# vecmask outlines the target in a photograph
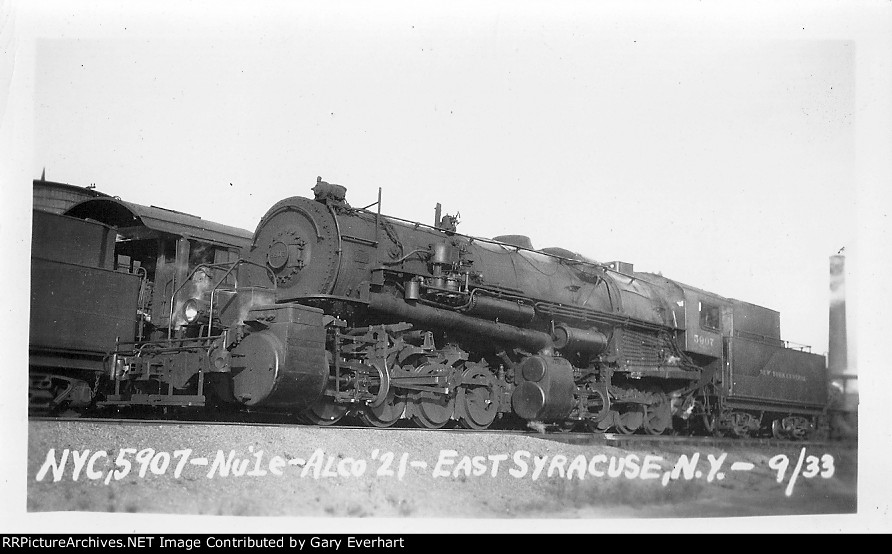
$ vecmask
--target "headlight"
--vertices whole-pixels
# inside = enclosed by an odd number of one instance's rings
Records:
[[[183,311],[183,316],[187,323],[193,323],[198,317],[200,313],[200,307],[198,301],[195,299],[190,299],[184,304]]]

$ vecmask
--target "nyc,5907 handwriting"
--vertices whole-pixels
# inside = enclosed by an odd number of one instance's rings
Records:
[[[72,480],[102,481],[106,485],[134,475],[140,478],[170,474],[177,480],[188,470],[199,467],[207,478],[280,477],[287,474],[312,479],[375,477],[403,479],[409,474],[437,479],[508,476],[515,479],[608,479],[653,480],[665,486],[676,480],[704,480],[708,483],[725,480],[729,475],[749,473],[756,468],[755,464],[743,461],[729,462],[727,453],[702,455],[698,452],[669,459],[655,455],[578,455],[572,458],[561,454],[549,456],[536,455],[526,450],[485,455],[461,455],[456,450],[443,449],[432,463],[424,459],[417,459],[407,452],[399,453],[374,449],[367,459],[331,455],[319,448],[306,458],[271,455],[250,446],[246,455],[219,450],[211,456],[194,456],[193,450],[157,451],[151,448],[123,448],[112,454],[104,450],[49,450],[34,479],[39,482],[50,479],[56,483],[68,477]],[[791,459],[785,454],[774,455],[768,462],[768,467],[775,472],[776,482],[782,484],[786,478],[785,496],[791,496],[798,479],[831,479],[836,471],[833,456],[829,454],[809,455],[803,447],[791,468]]]

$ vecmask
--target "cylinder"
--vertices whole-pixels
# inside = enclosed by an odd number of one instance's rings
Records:
[[[520,369],[521,374],[524,380],[528,381],[537,382],[541,381],[545,375],[547,370],[547,365],[544,358],[538,356],[534,356],[524,361]]]
[[[517,386],[512,394],[512,406],[516,414],[525,419],[539,421],[560,421],[565,419],[573,410],[575,385],[573,378],[573,367],[565,358],[537,355],[525,359],[520,365],[519,371],[515,374]]]
[[[595,355],[599,354],[607,348],[608,342],[607,336],[596,330],[584,330],[567,326],[568,325],[562,324],[556,324],[552,336],[555,348],[562,351],[580,352]]]

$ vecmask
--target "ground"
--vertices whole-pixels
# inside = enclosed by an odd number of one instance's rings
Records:
[[[726,518],[820,514],[854,514],[857,510],[857,447],[851,443],[782,447],[698,446],[694,444],[642,445],[604,441],[574,444],[552,440],[540,435],[511,435],[301,427],[79,423],[33,421],[29,423],[27,512],[109,512],[235,516],[295,516],[317,518],[456,518],[460,521],[523,519],[544,520],[626,518]]]

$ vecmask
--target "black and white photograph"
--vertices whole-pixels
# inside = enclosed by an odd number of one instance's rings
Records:
[[[294,543],[291,548],[402,547],[389,535],[476,533],[767,532],[834,533],[890,531],[888,328],[892,160],[892,5],[888,2],[541,2],[84,2],[0,2],[0,219],[6,390],[1,403],[3,533],[360,533],[373,543]]]

